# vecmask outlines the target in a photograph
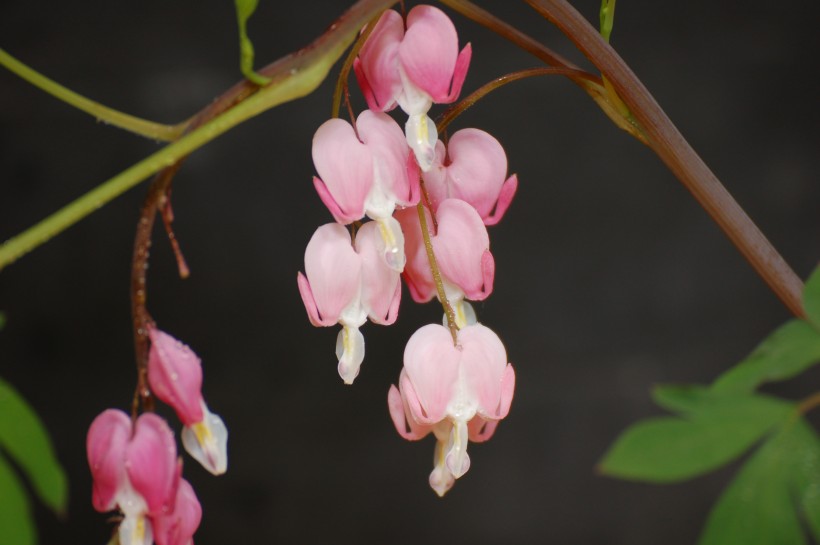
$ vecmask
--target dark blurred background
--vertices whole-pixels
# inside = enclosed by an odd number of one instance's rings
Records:
[[[185,476],[193,483],[205,510],[196,544],[377,544],[452,543],[691,544],[736,465],[684,484],[654,487],[597,476],[593,466],[620,431],[638,419],[661,413],[648,399],[651,385],[668,382],[707,382],[741,358],[790,315],[686,191],[651,152],[619,130],[571,83],[555,77],[510,84],[470,110],[452,128],[475,126],[491,132],[504,144],[521,188],[505,220],[490,232],[498,269],[494,295],[477,307],[480,319],[504,339],[519,382],[512,410],[490,443],[471,446],[472,468],[443,500],[428,488],[434,440],[409,443],[398,437],[388,416],[385,394],[398,377],[405,341],[420,325],[441,319],[440,306],[416,306],[406,293],[398,323],[389,328],[366,325],[367,358],[354,387],[344,387],[336,372],[335,328],[315,329],[309,323],[294,282],[315,227],[332,220],[312,189],[311,137],[330,112],[332,82],[301,100],[262,114],[196,152],[180,171],[174,186],[175,229],[194,274],[181,282],[164,234],[157,229],[149,276],[149,308],[160,327],[191,345],[204,360],[206,400],[230,427],[229,473],[214,479],[186,456]],[[803,0],[654,2],[622,0],[617,12],[613,44],[798,274],[805,278],[820,259],[820,184],[818,180],[818,3]],[[111,531],[105,515],[92,511],[84,445],[87,426],[106,407],[128,408],[135,381],[129,309],[129,279],[133,234],[146,186],[142,184],[0,273],[0,307],[9,321],[0,335],[0,376],[12,382],[42,415],[71,479],[69,516],[60,522],[38,505],[36,513],[42,544],[103,544]],[[240,78],[233,3],[200,1],[80,2],[6,0],[0,4],[0,47],[73,90],[129,113],[169,123],[184,120]],[[158,144],[100,124],[0,69],[0,240],[10,237],[159,148]],[[263,2],[250,24],[259,66],[307,44],[341,14],[347,1]],[[472,42],[475,54],[464,92],[502,74],[539,63],[476,24],[454,15],[462,43]],[[563,36],[522,3],[487,1],[483,4],[576,62],[584,62]],[[819,388],[820,373],[814,372],[769,391],[797,399]],[[598,0],[574,2],[587,17],[597,22]]]

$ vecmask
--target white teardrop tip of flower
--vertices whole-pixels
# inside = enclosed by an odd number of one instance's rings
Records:
[[[468,435],[466,421],[460,420],[456,420],[453,424],[448,445],[449,449],[446,455],[446,465],[453,477],[457,479],[464,475],[470,469],[470,459],[467,453]]]
[[[384,218],[378,218],[376,221],[379,229],[380,239],[379,248],[382,252],[387,266],[391,269],[399,273],[403,272],[406,261],[406,256],[404,250],[405,242],[400,223],[392,216]]]
[[[429,171],[434,163],[435,155],[435,148],[437,141],[437,131],[435,123],[430,117],[425,113],[410,115],[405,126],[406,139],[409,146],[413,151],[419,166],[423,172]]]
[[[432,489],[436,492],[439,497],[443,497],[454,485],[455,479],[447,467],[445,461],[445,450],[447,446],[447,442],[437,440],[434,453],[434,468],[429,477],[429,483]]]
[[[338,371],[345,384],[352,384],[359,373],[360,367],[363,361],[365,348],[364,343],[364,338],[358,328],[344,326],[337,337],[336,352],[337,357],[339,360],[338,367]]]
[[[182,442],[186,451],[208,471],[215,475],[221,475],[227,471],[227,447],[228,431],[222,419],[217,415],[210,412],[203,402],[203,409],[204,415],[203,421],[183,428],[182,435]]]

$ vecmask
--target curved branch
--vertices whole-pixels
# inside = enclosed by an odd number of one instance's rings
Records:
[[[797,317],[804,317],[801,299],[803,283],[680,133],[646,88],[618,54],[584,18],[565,0],[525,0],[537,11],[553,23],[581,50],[609,81],[647,136],[650,146],[702,206],[790,311]]]
[[[176,125],[167,125],[140,118],[105,106],[87,98],[63,86],[29,67],[0,48],[0,64],[18,76],[36,87],[62,101],[94,117],[99,121],[121,128],[145,137],[161,141],[172,141],[177,139],[185,129],[187,122],[183,122]]]
[[[260,70],[260,74],[271,78],[271,83],[261,88],[246,80],[237,83],[196,117],[210,120],[193,131],[114,177],[0,246],[0,270],[121,194],[162,169],[174,164],[190,153],[246,120],[280,104],[303,97],[316,89],[325,78],[331,68],[358,34],[360,28],[380,11],[394,4],[397,0],[360,0],[331,25],[330,29],[305,48],[287,56]],[[213,110],[224,112],[211,119]]]

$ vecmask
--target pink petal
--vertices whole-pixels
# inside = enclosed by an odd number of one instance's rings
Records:
[[[484,217],[484,221],[485,225],[490,226],[496,225],[501,220],[509,206],[512,199],[516,192],[518,185],[517,175],[513,174],[503,185],[499,194],[495,210],[491,215]]]
[[[156,516],[152,520],[154,538],[156,545],[188,545],[192,543],[192,538],[200,524],[202,515],[201,506],[190,484],[185,480],[181,480],[177,494],[174,508],[172,514]]]
[[[426,436],[432,430],[432,426],[426,426],[416,423],[410,415],[407,405],[402,395],[397,387],[392,384],[388,394],[388,405],[392,421],[398,432],[402,437],[408,440],[417,440]],[[400,381],[405,377],[403,372]]]
[[[93,480],[92,501],[94,508],[100,512],[112,511],[116,506],[116,495],[126,480],[125,467],[125,452],[127,444],[131,437],[131,420],[122,410],[108,409],[96,417],[89,429],[86,443],[88,461]]]
[[[394,216],[400,223],[405,240],[405,248],[406,262],[403,275],[414,301],[421,303],[429,301],[435,296],[436,291],[424,243],[416,206],[394,212]],[[432,230],[433,224],[429,211],[425,208],[428,228]]]
[[[407,199],[411,192],[411,182],[409,177],[408,162],[411,152],[402,129],[388,114],[366,110],[357,117],[357,128],[361,140],[371,152],[373,159],[373,185],[379,188],[387,199],[402,205],[409,204]],[[386,215],[393,213],[391,208]],[[368,214],[375,218],[369,209]]]
[[[501,392],[501,397],[495,418],[502,419],[508,415],[513,397],[515,386],[515,374],[512,365],[508,364],[502,377]]]
[[[495,264],[493,255],[491,254],[489,250],[485,250],[482,256],[481,263],[483,286],[480,292],[474,294],[471,298],[478,301],[486,299],[492,292],[494,284]]]
[[[357,296],[361,281],[361,260],[351,244],[350,236],[346,228],[336,223],[330,223],[318,228],[308,244],[305,254],[305,272],[310,291],[319,320],[311,320],[314,325],[331,325],[337,322],[343,309]],[[305,287],[301,287],[304,302],[307,294]],[[306,301],[309,317],[313,311]]]
[[[480,217],[473,207],[463,201],[455,199],[447,199],[440,204],[437,215],[438,231],[433,240],[434,251],[442,274],[447,280],[461,289],[468,299],[483,300],[491,293],[494,267],[489,249],[489,238],[485,227]]]
[[[297,275],[297,283],[303,303],[307,311],[310,323],[317,327],[334,325],[336,322],[332,316],[328,319],[323,320],[319,314],[318,308],[315,301],[307,278],[300,272]]]
[[[401,81],[398,69],[398,52],[399,44],[404,35],[404,25],[401,15],[393,10],[387,10],[382,15],[368,39],[361,49],[354,65],[356,76],[371,110],[384,111],[392,110],[396,104],[396,97],[401,89]]]
[[[181,468],[177,463],[176,444],[173,433],[164,420],[154,413],[144,413],[137,420],[133,437],[125,452],[125,466],[128,477],[135,491],[144,498],[150,515],[169,514],[173,509],[180,477]]]
[[[447,145],[447,151],[450,161],[447,171],[447,181],[448,189],[447,196],[460,199],[472,205],[483,219],[487,218],[494,209],[507,174],[507,159],[503,148],[496,139],[484,131],[477,129],[463,129],[453,134]]]
[[[480,324],[476,324],[462,328],[459,332],[459,343],[462,348],[462,375],[472,396],[478,401],[478,414],[490,418],[500,418],[498,411],[502,396],[502,388],[508,367],[507,356],[502,342],[492,330]]]
[[[468,43],[462,50],[457,58],[455,67],[453,73],[453,81],[449,95],[445,99],[435,102],[444,103],[450,103],[455,101],[460,94],[470,64],[472,51],[471,44]]]
[[[480,416],[476,416],[468,423],[469,437],[469,441],[478,443],[486,441],[492,437],[498,424],[498,420],[486,420]]]
[[[432,424],[438,422],[444,418],[448,404],[452,397],[455,384],[458,379],[461,353],[453,344],[453,340],[448,329],[438,324],[429,324],[416,331],[409,340],[404,352],[404,367],[408,380],[418,400],[418,406],[410,396],[404,396],[416,421],[425,424]]]
[[[319,178],[314,175],[313,180],[314,186],[322,202],[328,209],[335,220],[342,224],[348,224],[361,218],[362,216],[356,213],[356,211],[349,215],[342,210],[331,194],[324,182]]]
[[[458,55],[458,39],[455,27],[447,15],[438,8],[427,5],[418,5],[410,11],[407,18],[407,29],[399,48],[399,58],[406,75],[419,88],[431,96],[434,102],[440,103],[447,102],[449,97]]]
[[[187,426],[203,420],[202,402],[202,371],[200,358],[187,346],[166,333],[151,327],[149,333],[151,344],[148,362],[148,378],[150,386],[157,397],[175,410],[181,422]]]
[[[314,135],[312,151],[313,161],[318,173],[335,205],[331,210],[335,216],[358,219],[364,216],[364,204],[373,182],[373,165],[370,151],[358,139],[352,126],[344,120],[336,118],[327,121],[321,125]],[[326,197],[320,190],[320,194],[327,205]]]
[[[356,250],[361,258],[362,268],[362,302],[368,313],[368,317],[375,323],[386,324],[394,303],[396,291],[400,286],[400,277],[399,273],[389,268],[386,264],[381,251],[381,236],[376,222],[368,222],[357,231],[355,243]],[[395,308],[392,319],[395,320]]]

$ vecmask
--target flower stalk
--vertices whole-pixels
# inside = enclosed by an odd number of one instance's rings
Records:
[[[444,309],[447,320],[448,328],[452,337],[454,346],[459,342],[457,336],[459,327],[456,324],[456,319],[455,312],[446,295],[440,270],[435,255],[427,222],[423,203],[418,203],[417,208],[422,235],[424,240],[424,244],[435,285],[438,297]]]
[[[44,76],[23,63],[2,49],[0,49],[0,64],[29,83],[60,100],[78,109],[95,117],[98,121],[118,127],[148,138],[160,141],[168,142],[176,140],[184,131],[188,122],[182,122],[175,125],[167,125],[140,118],[105,106],[81,95]]]
[[[0,270],[7,266],[145,179],[176,162],[237,125],[258,114],[279,105],[308,95],[322,83],[331,68],[358,34],[360,28],[378,13],[393,4],[396,0],[360,0],[335,22],[329,30],[300,51],[282,58],[260,70],[259,74],[272,79],[271,83],[261,88],[246,80],[240,81],[219,98],[216,103],[230,103],[232,107],[207,120],[200,127],[132,166],[0,246]],[[212,104],[202,112],[212,112]]]

